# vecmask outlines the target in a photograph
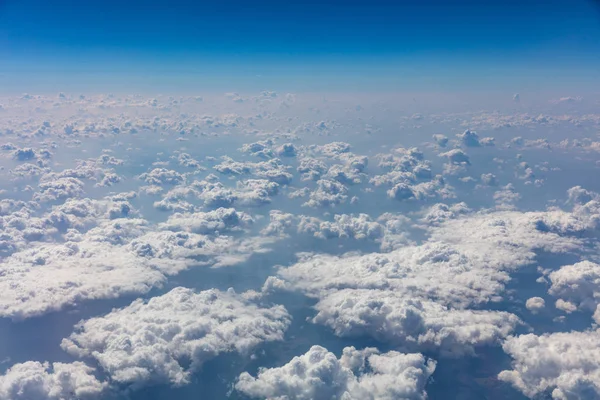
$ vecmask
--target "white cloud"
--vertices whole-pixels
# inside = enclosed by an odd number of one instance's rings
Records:
[[[99,381],[93,374],[94,369],[81,362],[68,363],[43,363],[31,361],[23,363],[16,364],[9,368],[0,378],[0,400],[46,400],[85,399],[98,398],[108,385]]]
[[[163,168],[156,168],[151,171],[140,175],[140,179],[144,180],[147,183],[153,185],[174,185],[182,183],[185,179],[184,176],[176,171]]]
[[[510,383],[529,397],[535,397],[547,393],[557,400],[582,399],[600,398],[600,331],[594,331],[545,334],[540,336],[530,334],[507,338],[503,346],[504,351],[514,359],[512,369],[503,371],[499,375],[499,379]]]
[[[246,355],[262,342],[282,340],[291,319],[282,305],[263,309],[231,291],[223,292],[214,289],[197,293],[189,289],[178,287],[161,296],[154,297],[147,301],[137,300],[127,307],[113,311],[107,315],[86,320],[77,325],[76,330],[69,338],[63,340],[62,347],[71,354],[83,357],[94,357],[113,381],[138,385],[156,382],[166,382],[176,385],[189,383],[190,373],[201,367],[204,362],[226,352],[238,352]]]
[[[600,265],[589,261],[584,261],[571,265],[562,266],[559,270],[551,272],[548,276],[551,282],[551,286],[548,292],[552,295],[560,298],[556,304],[557,308],[570,312],[578,308],[591,311],[594,311],[600,302]]]
[[[526,302],[526,308],[535,314],[545,307],[545,302],[543,298],[539,297],[531,297],[533,298],[529,298]]]
[[[315,322],[329,326],[340,336],[373,336],[381,340],[430,347],[440,347],[443,352],[458,353],[471,350],[473,346],[494,342],[510,333],[519,319],[510,313],[471,310],[472,306],[498,300],[513,269],[532,264],[535,260],[535,250],[563,252],[577,249],[580,244],[577,239],[538,229],[540,221],[564,218],[559,212],[539,213],[497,212],[470,215],[455,219],[449,219],[430,229],[430,239],[421,245],[401,247],[389,253],[345,256],[305,255],[294,265],[279,269],[278,275],[284,280],[286,289],[297,290],[317,299]]]
[[[251,397],[266,399],[315,400],[339,399],[348,400],[400,400],[419,399],[423,400],[427,398],[424,388],[435,369],[436,363],[420,354],[404,354],[394,351],[380,354],[378,350],[373,348],[357,350],[353,347],[345,347],[340,359],[321,346],[312,346],[306,354],[294,358],[282,367],[259,370],[256,379],[247,373],[241,374],[234,388]]]
[[[64,177],[62,178],[48,180],[41,182],[38,187],[38,192],[34,193],[33,200],[41,202],[51,202],[59,200],[65,200],[70,198],[83,196],[84,192],[84,183],[79,179],[71,177]]]
[[[335,207],[335,206],[346,202],[348,197],[348,190],[346,186],[341,183],[331,180],[321,179],[318,180],[316,189],[310,192],[308,201],[303,204],[304,206],[315,207]]]
[[[239,212],[232,208],[220,208],[207,212],[185,213],[177,213],[169,216],[166,222],[158,225],[160,228],[173,231],[184,231],[202,234],[209,234],[220,233],[245,227],[253,223],[252,217],[248,214],[243,212]]]

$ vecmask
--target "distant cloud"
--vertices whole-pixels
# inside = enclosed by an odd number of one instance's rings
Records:
[[[502,371],[499,375],[499,379],[510,383],[526,395],[532,398],[547,393],[555,400],[596,398],[600,396],[600,332],[596,330],[547,334],[539,336],[531,334],[514,337],[509,337],[503,345],[503,350],[513,358],[513,369]]]
[[[290,317],[282,305],[263,309],[231,291],[223,292],[212,290],[195,293],[189,289],[178,287],[161,296],[154,297],[146,302],[140,299],[128,306],[103,316],[82,321],[71,336],[62,342],[62,348],[75,356],[95,358],[103,370],[116,382],[139,385],[152,384],[160,382],[181,385],[189,383],[191,373],[199,368],[207,361],[222,353],[237,352],[246,355],[261,343],[283,339],[283,334],[290,322]]]
[[[312,346],[306,354],[296,357],[282,367],[259,370],[256,379],[247,373],[241,374],[234,388],[251,397],[266,399],[278,399],[313,400],[342,399],[355,400],[398,399],[425,400],[427,395],[424,389],[437,364],[420,354],[404,354],[394,351],[381,354],[377,349],[369,348],[358,350],[353,347],[345,347],[340,359],[320,346]]]
[[[0,399],[5,400],[59,400],[75,398],[82,400],[96,398],[108,387],[107,383],[102,383],[93,375],[94,369],[81,362],[65,363],[44,363],[29,361],[28,362],[12,365],[0,378]]]

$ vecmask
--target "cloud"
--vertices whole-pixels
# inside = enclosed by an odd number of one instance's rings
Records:
[[[184,231],[202,234],[213,234],[242,228],[253,223],[252,217],[248,214],[243,212],[239,212],[232,208],[221,208],[207,212],[185,213],[184,214],[178,213],[169,216],[166,222],[159,225],[160,228],[175,231]]]
[[[513,358],[512,370],[504,370],[498,375],[499,379],[510,383],[527,396],[532,398],[545,394],[551,395],[553,399],[559,400],[576,399],[588,399],[600,397],[600,330],[590,331],[546,334],[539,336],[530,334],[507,338],[503,346],[504,351]]]
[[[317,299],[314,322],[330,326],[338,336],[371,336],[383,341],[415,347],[438,348],[443,352],[454,354],[472,351],[474,346],[495,342],[510,333],[519,321],[517,317],[507,312],[483,311],[471,309],[480,304],[499,301],[511,271],[534,263],[537,249],[560,253],[577,250],[581,244],[577,239],[563,236],[547,230],[539,222],[565,218],[559,212],[547,213],[496,212],[473,214],[453,219],[448,219],[429,229],[429,239],[422,244],[401,247],[388,253],[372,253],[364,255],[331,256],[322,254],[303,255],[296,264],[278,269],[278,275],[284,282],[284,289],[299,291]],[[556,229],[565,233],[571,230],[559,225]]]
[[[442,134],[434,134],[433,137],[434,141],[441,147],[446,147],[446,144],[447,146],[449,140],[448,137]]]
[[[124,232],[102,233],[92,230],[86,239],[62,244],[42,244],[14,254],[3,261],[4,272],[0,280],[0,316],[15,318],[26,318],[61,309],[68,304],[74,304],[82,300],[104,298],[114,298],[127,293],[145,293],[152,287],[160,284],[164,278],[162,274],[146,265],[133,253],[129,251],[119,243]]]
[[[427,398],[424,388],[435,369],[436,363],[420,354],[404,354],[394,351],[381,354],[377,349],[369,348],[358,350],[353,347],[346,347],[339,359],[332,353],[320,346],[312,346],[306,354],[292,359],[289,363],[277,368],[260,369],[256,378],[247,373],[241,374],[235,385],[237,390],[251,397],[266,399],[314,400],[339,399],[351,400],[386,399],[406,399],[423,400]]]
[[[34,193],[33,200],[41,202],[52,202],[60,200],[65,200],[70,198],[83,196],[84,192],[84,183],[79,179],[71,177],[64,177],[53,180],[48,180],[40,183],[38,187],[38,192]]]
[[[389,251],[408,242],[407,228],[409,224],[407,218],[399,215],[388,213],[382,215],[375,221],[367,214],[334,214],[333,220],[329,221],[304,215],[296,215],[272,209],[269,216],[270,222],[260,233],[266,236],[286,237],[293,233],[305,235],[311,235],[322,240],[337,239],[354,240],[363,241],[367,240],[381,243],[382,250]]]
[[[328,170],[328,166],[322,161],[318,159],[309,157],[303,157],[300,161],[297,171],[302,174],[301,177],[302,180],[312,180],[316,181],[320,179]]]
[[[441,153],[438,156],[447,158],[451,164],[466,165],[471,165],[469,157],[466,153],[459,149],[453,149],[447,152]]]
[[[302,205],[312,207],[333,207],[342,203],[345,203],[348,197],[348,190],[346,186],[341,183],[331,180],[322,179],[318,180],[316,189],[309,194],[309,200]]]
[[[140,175],[140,179],[144,180],[147,183],[153,185],[176,185],[184,182],[184,176],[176,171],[163,168],[156,168],[151,171]]]
[[[100,381],[93,375],[94,369],[81,362],[51,364],[47,362],[43,363],[33,361],[12,365],[0,378],[0,400],[42,400],[85,399],[98,398],[108,385]]]
[[[578,308],[585,310],[594,311],[600,302],[600,265],[589,261],[584,261],[571,265],[562,266],[559,270],[550,273],[548,277],[551,283],[548,293],[556,297],[560,297],[557,307],[569,312],[573,311]]]
[[[545,302],[543,298],[539,297],[531,297],[533,298],[529,298],[526,302],[526,308],[532,312],[534,314],[538,312],[545,307]]]
[[[382,225],[374,221],[366,214],[360,214],[356,216],[344,214],[334,216],[334,221],[321,221],[315,218],[302,217],[298,225],[298,233],[309,233],[324,239],[337,238],[349,238],[359,240],[369,239],[372,240],[378,240],[382,238],[384,234],[384,229]]]
[[[281,160],[277,158],[273,158],[266,161],[252,163],[254,162],[238,162],[227,156],[222,156],[223,161],[212,168],[224,175],[231,175],[235,176],[242,175],[252,175],[259,178],[266,179],[279,184],[284,185],[289,184],[293,178],[292,174],[288,172],[289,167],[283,164]]]
[[[237,352],[246,355],[263,342],[283,340],[283,335],[290,322],[290,317],[282,305],[263,309],[231,291],[223,292],[213,289],[197,293],[187,288],[179,287],[161,296],[154,297],[146,302],[140,299],[123,308],[114,310],[105,316],[88,319],[79,323],[74,333],[62,342],[62,348],[75,356],[94,358],[114,382],[141,385],[159,382],[181,385],[189,383],[191,373],[199,368],[207,361],[222,353]]]
[[[275,151],[278,156],[289,157],[296,157],[298,150],[296,146],[294,144],[290,143],[285,143],[275,149]]]

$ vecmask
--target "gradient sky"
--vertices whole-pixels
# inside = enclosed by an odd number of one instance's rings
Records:
[[[322,88],[457,90],[500,87],[540,89],[547,86],[589,89],[591,83],[600,83],[600,4],[585,0],[511,0],[331,1],[257,1],[222,0],[217,2],[178,0],[85,0],[0,0],[0,84],[8,91],[29,91],[77,88],[86,89],[133,87],[139,88],[161,87],[175,89],[217,88],[242,90],[269,87],[294,90]]]

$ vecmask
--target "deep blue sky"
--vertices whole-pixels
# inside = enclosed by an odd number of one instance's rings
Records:
[[[556,85],[590,87],[590,79],[599,84],[600,56],[600,6],[588,0],[505,0],[331,1],[254,1],[222,0],[215,2],[176,0],[51,0],[0,0],[0,83],[11,89],[46,88],[63,85],[131,85],[210,86],[261,85],[300,87],[337,86],[412,88],[457,89],[475,86],[514,85]]]

